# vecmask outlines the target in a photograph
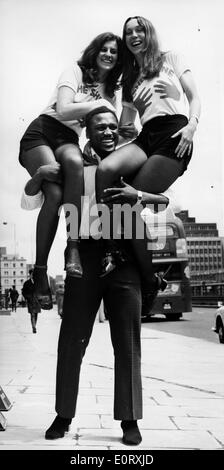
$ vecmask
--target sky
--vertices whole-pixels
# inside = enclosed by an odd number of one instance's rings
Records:
[[[196,218],[197,222],[217,222],[220,236],[224,236],[224,76],[223,46],[224,38],[223,26],[224,8],[222,0],[121,0],[108,1],[99,0],[0,0],[0,56],[1,66],[0,83],[1,95],[0,118],[1,165],[0,180],[0,246],[6,246],[9,253],[17,252],[31,262],[35,262],[35,230],[38,211],[29,212],[21,209],[20,201],[23,188],[29,178],[28,172],[18,163],[19,142],[26,128],[32,120],[38,116],[47,104],[59,76],[63,69],[75,59],[79,58],[83,50],[95,36],[102,32],[109,31],[121,35],[124,21],[131,15],[141,15],[151,20],[157,30],[163,50],[174,49],[183,53],[193,73],[202,103],[202,114],[194,140],[194,154],[187,171],[173,187],[182,209],[189,209],[189,215]],[[63,274],[63,253],[66,241],[63,214],[60,220],[59,228],[49,258],[49,275]]]

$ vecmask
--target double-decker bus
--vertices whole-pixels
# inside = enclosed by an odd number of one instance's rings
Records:
[[[152,242],[151,246],[152,250],[154,272],[161,273],[168,282],[167,288],[163,292],[159,292],[152,309],[146,316],[146,318],[157,314],[163,314],[168,320],[177,320],[181,318],[183,312],[192,312],[190,276],[190,271],[188,263],[187,245],[183,222],[174,213],[172,209],[168,207],[166,210],[153,215],[151,211],[144,213],[143,217],[148,226]]]

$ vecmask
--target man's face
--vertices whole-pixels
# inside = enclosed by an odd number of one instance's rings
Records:
[[[93,116],[90,122],[87,135],[90,141],[91,145],[97,154],[102,158],[103,158],[115,150],[116,146],[118,142],[118,123],[116,117],[112,113],[108,112],[109,113],[100,113]]]

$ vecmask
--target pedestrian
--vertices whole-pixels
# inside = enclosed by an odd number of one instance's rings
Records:
[[[75,414],[78,392],[81,363],[90,339],[95,319],[103,299],[110,327],[112,344],[114,349],[115,367],[114,420],[120,420],[123,433],[122,442],[127,445],[138,445],[142,439],[138,424],[138,420],[142,418],[141,350],[140,338],[141,324],[141,284],[138,266],[134,257],[128,240],[119,240],[122,250],[126,254],[124,262],[106,276],[101,277],[101,265],[104,252],[103,245],[103,240],[99,238],[97,229],[95,235],[90,228],[83,209],[81,228],[80,254],[85,274],[82,278],[66,277],[62,320],[59,337],[58,346],[56,389],[56,410],[57,416],[45,434],[46,439],[55,439],[64,437]],[[86,167],[85,190],[92,202],[95,188],[95,178],[96,164],[116,147],[118,140],[118,121],[114,113],[107,109],[99,109],[89,113],[86,119],[87,129],[87,137],[91,140],[84,150],[84,159],[89,161],[90,166]],[[127,185],[129,193],[137,200],[137,190]],[[152,202],[154,195],[148,195],[148,200]],[[87,237],[86,225],[90,229]],[[155,199],[160,198],[156,194]]]
[[[181,55],[173,51],[164,52],[160,50],[156,30],[150,21],[140,16],[127,18],[124,24],[123,33],[123,73],[122,80],[123,108],[120,121],[120,129],[125,135],[125,124],[135,121],[137,112],[141,122],[142,129],[136,139],[118,149],[100,163],[97,172],[97,202],[103,197],[105,188],[112,188],[121,175],[124,179],[131,178],[133,186],[147,192],[156,194],[165,192],[186,170],[192,155],[193,139],[200,117],[200,101],[192,73],[188,64],[184,60]],[[140,250],[142,244],[135,249],[140,263],[144,265],[145,250]],[[107,255],[108,260],[113,259],[113,244],[111,242]],[[148,279],[144,288],[146,297]],[[147,271],[145,277],[147,281]]]
[[[31,324],[33,333],[37,333],[37,328],[36,328],[38,317],[38,315],[41,311],[40,305],[37,298],[35,293],[33,275],[34,269],[29,269],[29,274],[30,278],[26,281],[24,282],[22,290],[22,294],[25,299],[27,303],[28,312],[30,315]]]
[[[17,302],[19,295],[18,290],[17,292],[16,287],[14,284],[10,290],[10,294],[8,295],[10,295],[12,311],[15,311],[16,313],[17,306]]]
[[[30,124],[21,140],[20,145],[19,161],[27,170],[32,177],[35,173],[35,181],[37,185],[41,184],[41,188],[44,196],[36,227],[36,259],[33,276],[35,285],[35,291],[42,309],[52,309],[52,298],[47,273],[48,256],[55,236],[58,224],[58,209],[63,201],[66,218],[70,212],[66,209],[66,204],[75,206],[77,211],[77,223],[75,229],[75,233],[71,233],[69,223],[66,224],[67,234],[67,246],[65,252],[65,270],[70,276],[81,277],[83,273],[78,248],[78,236],[81,217],[81,197],[83,193],[83,164],[81,152],[79,146],[79,137],[81,133],[83,119],[89,111],[105,103],[109,106],[114,106],[116,101],[115,93],[118,86],[118,80],[121,74],[121,39],[112,33],[108,32],[99,35],[91,41],[84,51],[80,59],[62,73],[52,97],[47,107],[42,111],[41,115]],[[32,192],[28,183],[25,189],[27,195],[34,195],[36,191]],[[47,171],[50,164],[50,172]]]
[[[56,287],[56,296],[57,308],[58,314],[61,318],[62,316],[63,311],[63,307],[64,289],[64,284],[58,284]]]
[[[9,289],[5,289],[5,305],[6,311],[9,307],[10,297],[9,293]]]

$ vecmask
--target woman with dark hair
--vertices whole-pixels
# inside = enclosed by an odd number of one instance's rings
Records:
[[[120,134],[126,135],[124,124],[135,121],[137,111],[141,122],[142,130],[135,140],[117,150],[102,161],[97,170],[97,197],[99,201],[102,197],[105,202],[118,202],[113,193],[113,200],[109,192],[104,193],[105,189],[113,186],[115,181],[122,177],[126,178],[135,176],[131,185],[144,191],[156,194],[166,191],[186,170],[192,155],[193,143],[193,137],[196,130],[200,115],[200,101],[191,71],[180,55],[172,51],[164,52],[160,50],[157,35],[154,27],[150,21],[140,16],[129,17],[125,22],[123,30],[123,74],[122,78],[123,92],[123,108],[120,121]],[[146,254],[143,243],[133,240],[134,249],[142,271],[145,275],[146,285],[149,280],[151,253]],[[107,258],[111,260],[113,253],[109,252]]]
[[[47,263],[49,252],[55,236],[58,224],[58,209],[63,201],[66,218],[70,214],[69,207],[76,208],[77,222],[75,233],[71,233],[71,228],[67,218],[67,246],[65,252],[65,270],[69,276],[82,277],[82,269],[78,247],[78,237],[81,218],[81,197],[83,193],[83,165],[82,156],[79,146],[79,137],[81,133],[85,115],[100,105],[115,106],[115,92],[118,87],[118,80],[121,74],[121,38],[109,32],[98,35],[87,47],[80,59],[62,73],[49,103],[38,118],[31,123],[22,138],[20,144],[19,161],[27,170],[32,177],[36,173],[38,188],[41,180],[41,188],[44,195],[44,200],[37,220],[36,239],[36,261],[33,275],[35,286],[35,292],[42,309],[52,309],[52,302],[47,273]],[[28,182],[25,188],[26,194],[32,196],[32,192]]]

